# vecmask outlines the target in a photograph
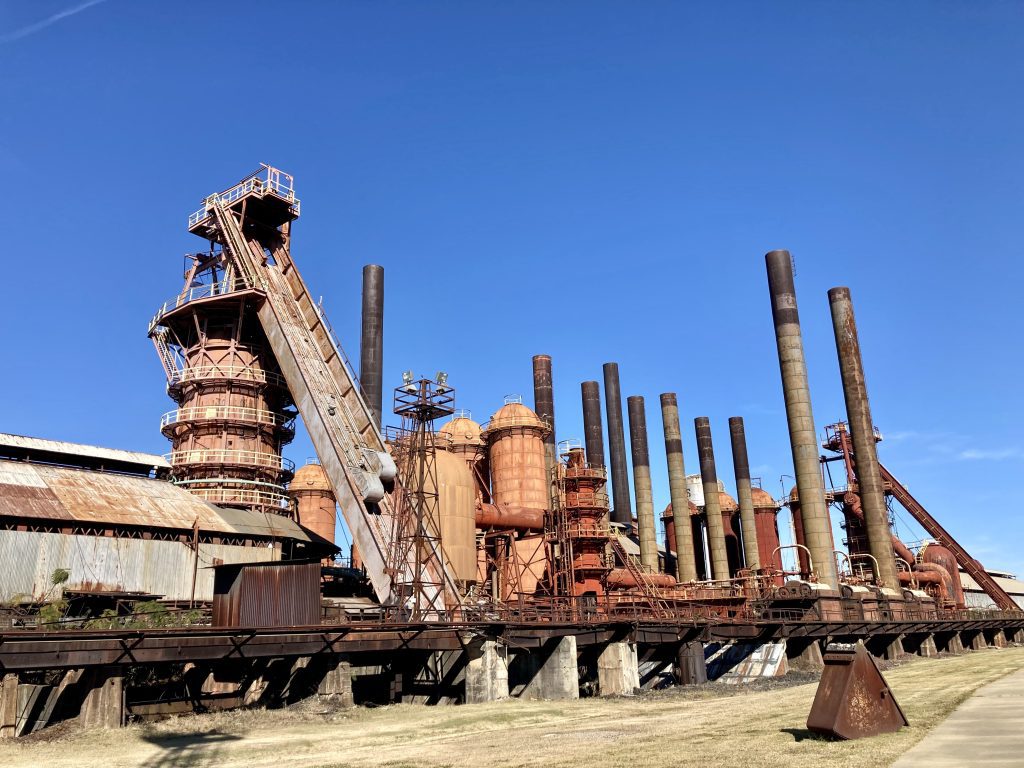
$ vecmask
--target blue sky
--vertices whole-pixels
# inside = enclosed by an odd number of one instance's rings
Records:
[[[1024,572],[1019,488],[1022,465],[1020,315],[1024,110],[1023,7],[1013,3],[301,2],[145,2],[0,1],[0,161],[6,277],[1,325],[0,430],[164,453],[158,417],[171,408],[145,326],[157,306],[179,288],[183,253],[203,247],[184,226],[200,199],[267,161],[294,173],[304,212],[295,229],[294,254],[313,293],[320,295],[351,357],[358,352],[359,274],[365,262],[386,266],[386,382],[399,382],[402,369],[448,370],[462,405],[482,421],[512,392],[531,398],[531,354],[553,355],[558,438],[582,437],[579,381],[600,376],[604,361],[620,362],[624,395],[646,396],[657,507],[668,503],[657,394],[679,392],[688,470],[696,471],[692,418],[711,417],[721,476],[733,487],[726,418],[745,416],[751,463],[775,496],[792,472],[762,256],[774,247],[793,251],[818,431],[844,414],[826,291],[847,284],[853,292],[876,423],[887,434],[880,457],[985,565]],[[300,437],[288,453],[300,463],[313,449]],[[921,532],[905,523],[899,532],[914,541]]]

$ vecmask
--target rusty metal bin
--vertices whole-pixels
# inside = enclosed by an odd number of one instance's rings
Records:
[[[854,644],[840,643],[829,643],[823,656],[825,666],[807,722],[808,730],[839,739],[853,739],[894,732],[909,724],[874,660],[861,643]]]

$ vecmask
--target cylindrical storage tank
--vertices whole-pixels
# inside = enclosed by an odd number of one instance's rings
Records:
[[[317,536],[333,544],[335,540],[336,499],[325,471],[319,464],[309,463],[297,470],[288,488],[288,492],[294,504],[299,524]]]
[[[546,472],[544,441],[549,429],[529,407],[517,402],[509,402],[492,416],[483,435],[488,445],[488,455],[491,480],[492,499],[495,504],[546,509],[550,507],[550,481]]]
[[[704,507],[704,495],[701,474],[691,474],[686,476],[686,488],[689,501],[698,507]]]
[[[487,463],[486,448],[481,426],[473,420],[468,411],[457,415],[438,430],[438,446],[449,451],[464,460],[470,468],[477,486],[477,496],[482,499],[486,492],[489,480]]]
[[[438,508],[442,549],[457,580],[464,582],[475,582],[477,577],[476,532],[476,486],[470,468],[461,457],[445,451],[435,451],[435,469],[437,480]]]
[[[760,566],[763,569],[772,568],[781,570],[780,555],[776,550],[780,545],[780,541],[777,522],[778,506],[770,493],[756,487],[751,487],[751,493],[756,527]]]

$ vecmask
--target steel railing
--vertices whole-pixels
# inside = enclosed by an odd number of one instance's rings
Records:
[[[174,451],[163,456],[174,467],[191,464],[228,464],[244,466],[251,466],[293,472],[295,467],[294,462],[276,454],[252,451],[225,449],[193,449]]]
[[[170,312],[192,301],[229,294],[246,289],[245,283],[239,279],[225,279],[219,281],[191,287],[164,302],[152,319],[149,326],[151,332],[159,324],[160,320]]]
[[[279,387],[287,387],[283,376],[275,372],[249,366],[237,365],[205,365],[185,368],[172,377],[171,384],[181,384],[196,381],[215,379],[224,379],[250,381],[268,384]]]
[[[300,201],[295,197],[293,177],[265,164],[259,170],[227,190],[210,195],[204,201],[203,207],[189,215],[188,228],[191,229],[211,216],[214,205],[218,203],[230,205],[248,194],[264,195],[270,193],[290,203],[292,211],[297,218],[300,213]]]
[[[237,406],[210,405],[208,406],[193,406],[177,409],[164,414],[159,422],[161,430],[172,425],[182,422],[209,420],[225,420],[246,422],[290,429],[294,427],[295,415],[284,414],[252,408]]]

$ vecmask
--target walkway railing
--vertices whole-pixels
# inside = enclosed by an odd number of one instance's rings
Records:
[[[176,451],[163,455],[173,467],[189,464],[226,464],[246,466],[252,466],[290,472],[294,471],[294,462],[276,454],[251,451],[224,449],[193,449]]]

